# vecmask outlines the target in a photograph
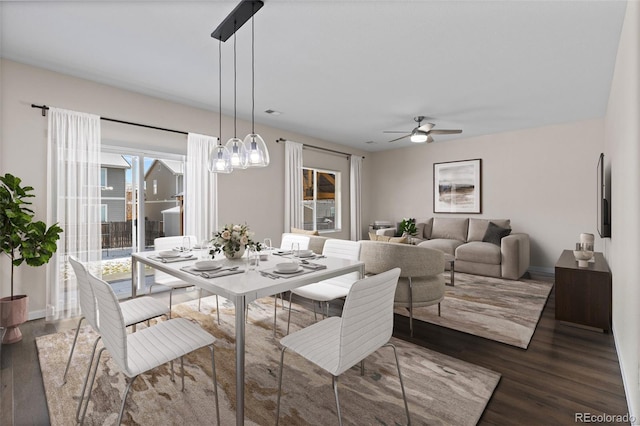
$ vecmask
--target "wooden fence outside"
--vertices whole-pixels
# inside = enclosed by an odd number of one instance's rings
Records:
[[[102,247],[103,249],[131,247],[133,243],[132,238],[132,232],[133,230],[132,221],[125,221],[121,222],[106,222],[101,224],[102,242]],[[145,246],[152,246],[155,238],[159,237],[163,235],[162,222],[158,221],[145,221]]]

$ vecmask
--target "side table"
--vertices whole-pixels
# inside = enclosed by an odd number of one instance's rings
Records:
[[[612,302],[612,279],[611,272],[602,253],[594,252],[595,262],[590,262],[588,267],[579,268],[571,250],[564,250],[555,266],[555,319],[600,329],[607,333],[611,331]]]

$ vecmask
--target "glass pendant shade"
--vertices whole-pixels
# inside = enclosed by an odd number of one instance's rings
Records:
[[[229,152],[225,146],[218,144],[211,151],[209,156],[208,167],[210,172],[219,173],[230,173],[233,169],[231,161],[231,157]]]
[[[247,168],[247,152],[244,143],[239,138],[235,137],[228,140],[226,144],[226,147],[229,153],[231,161],[231,164],[234,169],[243,169]]]
[[[260,135],[252,133],[245,136],[244,142],[247,152],[248,167],[265,167],[269,165],[270,161],[268,149],[264,141]]]

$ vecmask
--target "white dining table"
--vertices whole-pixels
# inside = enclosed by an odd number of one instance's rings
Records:
[[[277,294],[305,285],[352,272],[359,272],[362,278],[364,274],[364,262],[330,257],[325,257],[312,260],[315,264],[327,265],[325,269],[314,270],[303,274],[275,279],[262,275],[260,271],[271,270],[279,263],[295,260],[288,257],[269,254],[267,261],[262,260],[256,270],[249,270],[246,259],[230,260],[219,254],[215,258],[227,266],[238,266],[246,272],[214,278],[207,278],[181,270],[184,266],[191,266],[198,260],[199,254],[195,249],[193,259],[185,261],[164,263],[157,258],[158,252],[141,252],[132,254],[132,297],[136,297],[138,290],[142,289],[144,280],[140,281],[139,264],[147,265],[229,300],[235,304],[236,361],[236,425],[244,425],[245,377],[245,312],[249,303],[260,298]]]

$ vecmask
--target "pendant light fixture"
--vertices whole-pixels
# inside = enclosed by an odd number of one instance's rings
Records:
[[[247,167],[263,167],[268,166],[270,161],[268,149],[262,137],[255,132],[255,59],[255,54],[254,49],[255,45],[254,34],[254,19],[252,15],[251,19],[252,29],[251,39],[252,37],[252,128],[251,133],[246,136],[244,140],[245,149],[247,150]]]
[[[234,136],[226,142],[226,147],[230,154],[231,158],[231,164],[233,168],[242,169],[247,169],[247,153],[243,141],[237,137],[237,109],[236,105],[237,79],[236,56],[236,36],[234,32],[234,44],[233,48],[234,56]]]
[[[222,143],[222,110],[221,106],[222,102],[222,97],[221,93],[222,89],[222,67],[221,62],[222,58],[221,51],[221,41],[219,41],[219,133],[218,144],[210,151],[208,165],[209,171],[215,173],[229,173],[233,170],[230,153],[226,147]]]

